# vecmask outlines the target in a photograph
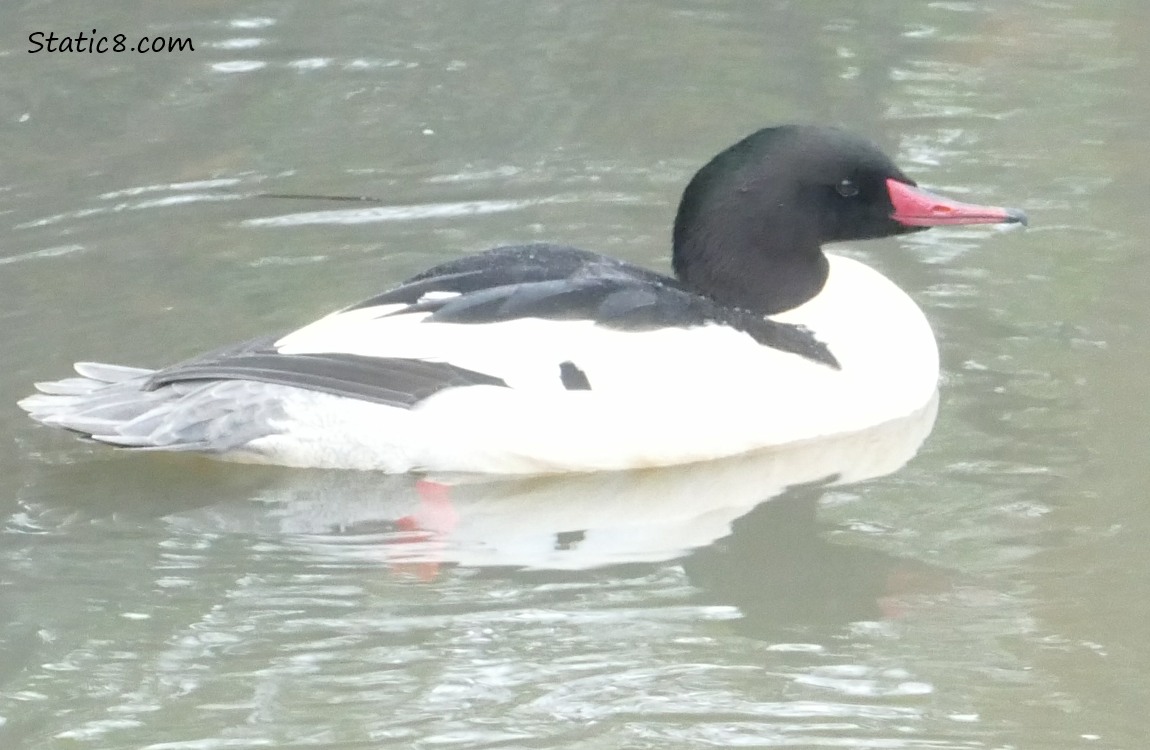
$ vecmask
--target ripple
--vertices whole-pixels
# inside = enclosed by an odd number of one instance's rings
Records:
[[[264,61],[252,60],[237,60],[232,61],[213,63],[208,67],[213,71],[221,73],[242,73],[255,71],[267,67],[268,63]]]
[[[287,227],[329,224],[349,225],[395,221],[405,221],[436,218],[447,218],[491,214],[518,210],[544,202],[539,200],[487,200],[395,206],[319,211],[290,214],[272,217],[250,219],[242,222],[242,226],[261,227]]]
[[[58,257],[76,254],[84,252],[87,248],[83,245],[79,244],[70,244],[66,245],[56,246],[5,257],[0,257],[0,265],[24,261]]]
[[[307,70],[316,70],[330,66],[332,62],[332,58],[322,57],[312,57],[299,59],[288,62],[288,66],[302,71]]]
[[[271,27],[277,23],[276,19],[269,17],[249,17],[247,18],[238,18],[230,20],[228,24],[231,28],[246,29],[254,29]]]
[[[208,44],[208,46],[218,49],[232,50],[247,49],[258,47],[266,43],[265,39],[257,37],[237,37],[222,40]]]
[[[90,208],[56,214],[15,225],[13,229],[32,229],[106,214],[190,204],[239,200],[247,197],[238,193],[186,193],[137,201],[124,201],[111,206]]]

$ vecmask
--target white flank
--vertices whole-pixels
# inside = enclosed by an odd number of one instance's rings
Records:
[[[284,353],[334,352],[444,362],[504,379],[509,387],[477,386],[444,390],[409,411],[319,394],[307,394],[286,404],[290,420],[283,433],[252,444],[274,462],[405,471],[411,469],[513,473],[596,470],[659,466],[705,460],[860,430],[914,412],[930,400],[938,378],[938,351],[927,320],[909,297],[875,270],[848,258],[828,255],[832,273],[818,297],[775,318],[808,327],[838,358],[840,370],[758,344],[746,334],[717,325],[638,332],[612,330],[589,322],[528,319],[481,325],[424,323],[425,314],[387,316],[403,306],[361,309],[333,314],[281,339],[276,346]],[[592,390],[566,391],[560,379],[560,363],[571,362],[586,375]]]

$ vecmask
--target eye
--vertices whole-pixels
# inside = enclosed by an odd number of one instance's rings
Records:
[[[855,196],[859,193],[859,189],[855,183],[848,178],[845,178],[835,185],[836,192],[843,197],[849,198]]]

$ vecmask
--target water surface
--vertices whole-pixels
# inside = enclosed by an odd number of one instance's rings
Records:
[[[1018,205],[1031,212],[1031,230],[951,229],[843,248],[884,271],[923,304],[941,341],[944,373],[934,430],[914,455],[930,419],[878,442],[810,455],[639,475],[450,486],[393,478],[246,467],[117,453],[33,426],[14,406],[0,412],[0,521],[0,745],[13,748],[192,749],[281,747],[636,748],[649,747],[1136,748],[1145,746],[1150,511],[1145,498],[1150,261],[1144,257],[1150,14],[1142,3],[836,2],[310,2],[84,3],[71,1],[0,5],[0,226],[0,340],[5,354],[0,389],[8,405],[80,358],[156,366],[249,336],[290,328],[438,262],[507,241],[560,240],[665,269],[675,200],[695,167],[722,147],[763,124],[798,120],[840,123],[881,141],[921,184],[979,202]],[[195,52],[147,55],[28,54],[29,32],[107,32],[192,37]],[[256,198],[267,192],[376,196],[374,204]]]

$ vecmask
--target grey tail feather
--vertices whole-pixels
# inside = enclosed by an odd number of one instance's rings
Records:
[[[74,366],[79,377],[35,384],[39,392],[18,402],[31,418],[45,425],[66,429],[97,441],[127,448],[140,449],[223,453],[274,431],[269,423],[280,413],[276,386],[243,381],[193,381],[174,383],[152,390],[144,389],[155,370],[98,363],[82,362]]]
[[[143,368],[91,362],[75,362],[74,367],[75,371],[84,378],[110,384],[137,378],[146,378],[153,374],[155,370]]]
[[[96,363],[83,362],[74,364],[75,372],[81,376],[34,384],[38,393],[19,401],[18,405],[38,421],[88,434],[92,432],[79,423],[108,410],[116,402],[139,404],[139,387],[153,371],[149,370]],[[114,418],[110,413],[98,418],[101,423]]]

